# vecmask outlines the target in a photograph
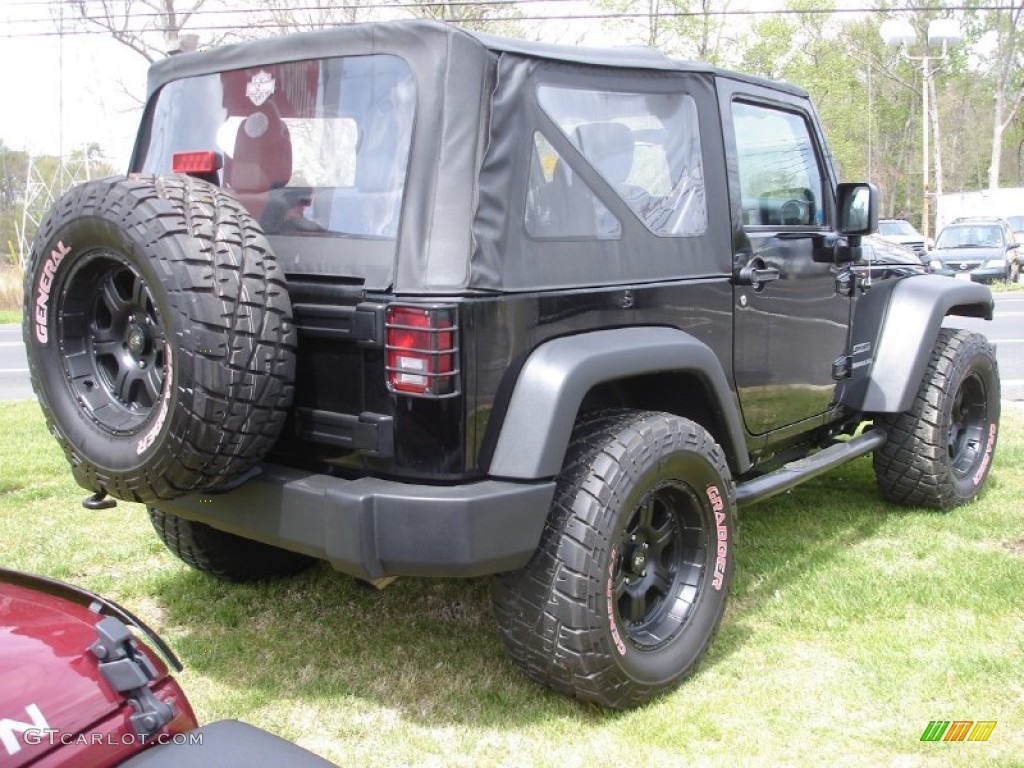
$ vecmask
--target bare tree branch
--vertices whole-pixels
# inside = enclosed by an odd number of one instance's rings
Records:
[[[181,34],[195,13],[202,9],[209,0],[72,0],[66,3],[55,0],[59,10],[66,7],[72,9],[75,19],[85,27],[105,31],[115,40],[141,56],[148,62],[152,63],[178,47]]]

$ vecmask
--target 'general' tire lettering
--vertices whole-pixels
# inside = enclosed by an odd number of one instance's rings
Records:
[[[37,285],[34,316],[35,322],[35,335],[40,344],[46,345],[48,341],[48,307],[54,276],[57,268],[71,249],[59,241],[45,263]]]

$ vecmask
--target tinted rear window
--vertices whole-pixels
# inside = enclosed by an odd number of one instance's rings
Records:
[[[391,240],[397,235],[415,108],[415,81],[403,59],[388,54],[293,62],[187,78],[170,83],[160,90],[152,112],[149,142],[141,157],[142,172],[169,173],[174,152],[217,150],[223,156],[220,184],[234,191],[269,235],[337,235]]]

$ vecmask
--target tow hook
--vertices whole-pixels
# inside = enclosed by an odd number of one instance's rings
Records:
[[[116,499],[108,498],[105,491],[100,491],[82,500],[82,506],[87,509],[93,511],[108,509],[116,507],[117,503]]]

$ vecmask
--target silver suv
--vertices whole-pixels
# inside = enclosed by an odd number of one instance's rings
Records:
[[[924,237],[910,222],[900,219],[880,219],[878,227],[878,237],[914,250],[919,256],[923,256],[928,249]]]

